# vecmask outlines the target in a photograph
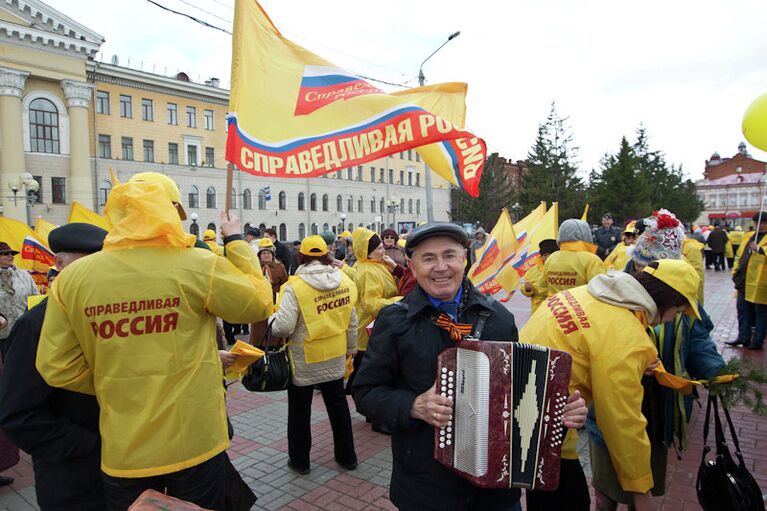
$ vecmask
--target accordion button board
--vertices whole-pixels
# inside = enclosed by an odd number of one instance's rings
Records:
[[[561,448],[565,433],[562,420],[567,399],[572,360],[569,354],[537,345],[466,339],[457,347],[447,349],[439,355],[437,370],[437,392],[453,400],[453,416],[446,427],[435,429],[434,455],[437,460],[477,486],[485,488],[505,488],[516,487],[540,490],[554,490],[558,486]]]

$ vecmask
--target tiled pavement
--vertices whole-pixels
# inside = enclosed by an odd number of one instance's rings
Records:
[[[312,422],[314,444],[312,450],[312,469],[309,475],[300,476],[287,469],[287,442],[286,437],[287,393],[251,393],[236,385],[229,389],[228,409],[236,432],[229,454],[244,479],[259,496],[255,509],[307,511],[312,510],[378,510],[395,509],[388,499],[388,484],[391,472],[389,437],[372,432],[362,416],[356,413],[350,399],[355,440],[360,465],[355,471],[346,471],[334,462],[330,428],[320,394],[315,394]],[[680,462],[670,455],[668,494],[658,500],[660,509],[678,511],[699,509],[694,487],[702,446],[702,414],[697,406],[690,425],[690,445]],[[716,325],[713,336],[724,356],[742,355],[764,364],[764,352],[750,352],[724,347],[723,341],[734,338],[737,327],[734,294],[727,274],[708,271],[706,277],[706,308]],[[741,409],[735,409],[733,415],[748,466],[763,489],[767,491],[767,418],[757,417]],[[17,479],[13,486],[0,488],[0,510],[18,511],[36,509],[31,465],[27,456],[23,455],[20,464],[4,473]],[[517,294],[507,305],[515,314],[518,324],[523,324],[529,318],[529,300]]]

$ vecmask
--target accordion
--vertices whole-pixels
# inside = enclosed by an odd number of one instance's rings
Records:
[[[461,341],[459,346],[445,350],[438,357],[436,390],[453,400],[453,416],[446,427],[435,429],[434,458],[477,487],[498,489],[515,487],[548,491],[555,490],[559,483],[560,452],[565,432],[562,420],[567,399],[572,360],[568,353],[534,345],[506,342],[481,341],[469,338]]]

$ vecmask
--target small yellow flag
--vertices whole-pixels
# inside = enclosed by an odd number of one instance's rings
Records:
[[[585,207],[584,211],[580,220],[588,222],[588,218],[587,220],[589,209],[589,204],[587,203]]]

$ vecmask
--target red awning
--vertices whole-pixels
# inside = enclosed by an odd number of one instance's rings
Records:
[[[724,213],[709,213],[708,218],[711,219],[721,219],[725,218],[725,217]]]
[[[709,219],[723,219],[752,218],[754,214],[758,213],[758,211],[731,211],[726,213],[709,213],[708,216]]]

